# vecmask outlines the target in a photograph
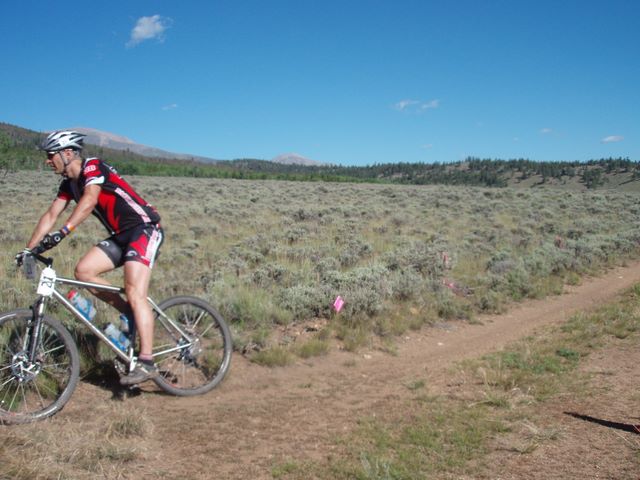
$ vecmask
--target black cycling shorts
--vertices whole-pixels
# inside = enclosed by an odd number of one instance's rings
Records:
[[[108,256],[113,263],[115,267],[121,267],[125,262],[132,261],[140,262],[152,268],[159,253],[159,249],[163,242],[164,237],[162,228],[156,224],[141,224],[141,225],[112,236],[95,245],[99,248]]]

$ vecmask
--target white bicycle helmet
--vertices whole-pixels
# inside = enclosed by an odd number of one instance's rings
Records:
[[[82,150],[85,135],[74,131],[55,131],[48,135],[41,145],[41,149],[48,152],[57,152],[62,150],[72,148],[70,149]]]

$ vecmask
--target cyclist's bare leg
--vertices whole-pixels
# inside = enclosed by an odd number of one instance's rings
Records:
[[[127,299],[132,308],[137,329],[140,341],[140,349],[139,356],[147,360],[151,359],[153,343],[154,315],[147,300],[148,290],[151,274],[151,268],[137,261],[128,261],[124,263],[125,290]]]
[[[111,284],[99,276],[115,268],[113,263],[103,250],[94,246],[89,251],[78,263],[74,271],[75,278],[82,281],[106,285]],[[91,293],[101,300],[112,306],[122,313],[129,314],[131,310],[127,301],[119,293],[89,289]]]

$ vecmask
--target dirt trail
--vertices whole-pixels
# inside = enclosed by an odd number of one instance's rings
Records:
[[[507,314],[480,316],[478,325],[455,322],[406,334],[399,342],[396,356],[377,350],[364,350],[354,354],[336,350],[325,356],[284,368],[269,369],[251,364],[239,355],[233,356],[231,373],[219,388],[204,397],[178,398],[152,393],[125,400],[145,410],[154,421],[153,433],[145,443],[147,464],[134,465],[131,473],[140,478],[159,478],[161,474],[180,473],[183,478],[272,478],[270,472],[274,464],[290,459],[300,462],[309,459],[322,459],[331,454],[332,441],[336,436],[356,427],[357,419],[386,412],[411,394],[406,385],[419,380],[425,381],[429,393],[440,393],[451,380],[451,368],[456,361],[497,350],[543,326],[562,322],[578,311],[588,309],[610,300],[618,293],[640,281],[640,263],[634,263],[624,268],[617,268],[600,277],[585,280],[581,286],[566,286],[566,293],[558,297],[524,302],[513,307]],[[88,412],[92,402],[110,399],[111,393],[83,382],[69,404],[57,417],[69,419]],[[150,470],[153,461],[154,475]]]

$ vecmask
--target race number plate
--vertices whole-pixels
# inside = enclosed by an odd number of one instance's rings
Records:
[[[40,279],[37,291],[39,295],[47,296],[51,296],[53,292],[56,279],[56,273],[51,267],[46,267],[41,273]]]

